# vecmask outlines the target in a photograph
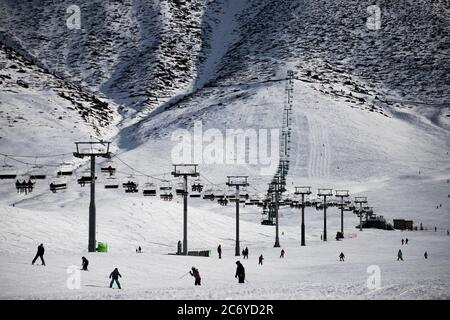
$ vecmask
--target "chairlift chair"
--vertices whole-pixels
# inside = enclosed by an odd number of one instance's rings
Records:
[[[104,184],[105,189],[118,189],[119,187],[119,182],[118,184],[117,178],[113,177],[109,177],[106,179],[105,186]]]
[[[17,169],[15,166],[7,164],[6,161],[6,156],[5,158],[5,162],[0,168],[0,179],[16,179],[17,175]]]
[[[71,176],[73,173],[73,165],[70,163],[66,163],[62,162],[57,173],[57,176]]]
[[[145,183],[143,189],[143,195],[146,196],[156,196],[156,187],[154,183]]]
[[[116,170],[116,168],[112,166],[112,164],[113,163],[109,162],[105,166],[101,167],[101,172],[105,174],[109,174],[107,175],[112,176],[115,174]]]

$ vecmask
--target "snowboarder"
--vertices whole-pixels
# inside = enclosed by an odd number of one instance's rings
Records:
[[[115,281],[119,289],[121,289],[121,286],[119,281],[119,277],[122,277],[118,270],[118,268],[115,268],[111,273],[109,277],[110,278],[112,279],[110,283],[110,287],[111,289]]]
[[[284,258],[285,254],[285,253],[284,249],[282,249],[280,254],[280,258]]]
[[[262,265],[263,265],[263,262],[264,258],[262,254],[259,256],[259,263],[257,264]]]
[[[399,249],[398,254],[397,262],[398,261],[400,260],[403,261],[403,254],[401,250],[402,249]]]
[[[244,267],[239,261],[236,262],[237,266],[235,278],[238,278],[240,284],[241,283],[245,283],[245,271]]]
[[[87,271],[88,271],[87,267],[88,267],[89,262],[83,255],[82,260],[82,270]]]
[[[177,246],[177,254],[180,255],[182,250],[181,247],[182,249],[182,245],[181,240],[179,240]]]
[[[402,245],[404,245],[404,239],[401,240]]]
[[[409,240],[408,239],[407,237],[405,240],[405,244],[407,245]]]
[[[38,257],[40,257],[41,261],[43,266],[45,266],[45,262],[43,257],[44,255],[45,250],[43,245],[42,243],[38,246],[36,256],[34,258],[32,262],[32,264],[33,266]]]
[[[219,255],[219,259],[221,259],[222,249],[221,250],[221,246],[220,243],[217,249],[218,255]]]
[[[341,261],[345,261],[345,256],[342,251],[339,256],[340,260]]]
[[[195,286],[199,285],[200,287],[201,283],[201,279],[198,269],[197,270],[194,266],[193,268],[192,266],[191,271],[189,271],[190,275],[194,277],[195,279]]]
[[[428,254],[426,251],[424,254],[424,258],[427,259],[428,258]]]

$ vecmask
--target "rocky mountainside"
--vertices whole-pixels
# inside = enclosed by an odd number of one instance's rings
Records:
[[[367,29],[368,6],[373,5],[372,1],[290,0],[270,1],[266,0],[228,1],[223,0],[149,1],[136,0],[118,1],[63,1],[57,2],[36,1],[20,2],[2,1],[0,19],[2,41],[23,52],[53,72],[89,90],[102,93],[119,104],[138,110],[152,110],[161,105],[176,104],[186,95],[194,93],[205,85],[214,86],[232,85],[278,80],[280,66],[287,65],[298,70],[300,79],[314,84],[320,91],[361,104],[370,110],[380,112],[388,105],[421,107],[426,115],[442,126],[447,126],[446,116],[450,114],[445,94],[450,88],[449,56],[450,46],[450,6],[448,0],[408,1],[377,1],[380,11],[381,22],[379,30]],[[81,30],[70,30],[66,24],[68,7],[74,4],[79,5],[81,16]]]

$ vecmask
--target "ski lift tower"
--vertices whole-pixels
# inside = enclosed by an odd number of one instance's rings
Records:
[[[188,188],[188,177],[198,177],[199,175],[197,168],[198,164],[173,164],[173,171],[171,174],[175,177],[184,177],[184,185],[183,200],[184,204],[183,215],[183,255],[188,255],[187,234],[187,210]]]
[[[359,204],[360,206],[357,216],[360,218],[360,231],[364,231],[362,229],[362,222],[363,210],[362,206],[368,202],[367,199],[367,197],[355,197],[355,204]]]
[[[236,189],[236,194],[235,192],[236,200],[236,235],[235,252],[235,256],[240,256],[239,230],[239,204],[240,206],[239,197],[239,189],[241,186],[244,187],[249,186],[248,181],[248,176],[227,176],[227,181],[226,185],[231,187],[235,187]]]
[[[88,251],[91,252],[96,252],[96,217],[95,194],[95,157],[111,158],[110,147],[110,142],[99,141],[101,142],[75,142],[76,148],[76,152],[73,153],[74,156],[78,158],[90,157],[90,179],[91,177],[90,186],[90,195],[89,218],[89,228]]]
[[[323,205],[324,217],[324,224],[323,237],[323,241],[327,241],[327,214],[326,216],[327,207],[326,198],[332,196],[332,189],[318,189],[318,196],[323,197],[324,199]]]
[[[340,198],[341,200],[340,204],[341,214],[341,231],[343,237],[344,235],[344,198],[350,197],[349,196],[349,190],[335,190],[335,196]]]
[[[301,218],[301,246],[305,246],[305,225],[304,221],[305,203],[305,195],[310,195],[311,193],[311,187],[307,186],[309,187],[295,187],[295,191],[294,194],[297,195],[301,195],[302,199],[302,203],[301,207],[302,211]]]

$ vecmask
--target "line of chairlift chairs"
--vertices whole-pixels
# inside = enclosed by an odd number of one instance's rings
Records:
[[[36,181],[46,179],[46,175],[42,173],[42,166],[36,165],[32,166],[30,171],[22,175],[18,175],[14,166],[4,164],[0,169],[0,180],[11,179],[16,179],[16,186],[17,192],[27,194],[33,191]],[[191,190],[188,197],[195,198],[202,198],[205,200],[217,201],[221,206],[227,206],[229,203],[236,202],[236,197],[234,189],[229,189],[225,191],[222,189],[205,188],[200,179],[195,179],[191,185]],[[183,183],[177,183],[174,189],[169,181],[163,181],[158,187],[155,183],[149,182],[143,184],[142,191],[143,196],[157,197],[159,188],[159,195],[162,200],[167,201],[173,201],[173,190],[178,197],[184,194],[184,187]],[[57,172],[56,177],[49,185],[50,190],[54,193],[67,189],[68,184],[66,178],[74,174],[73,164],[69,163],[62,163]],[[263,208],[263,215],[268,213],[268,208],[272,202],[267,198],[263,199],[255,195],[250,196],[245,188],[240,191],[239,202],[245,205],[254,205]],[[104,186],[105,189],[119,189],[119,183],[116,175],[116,169],[110,163],[100,168],[101,173],[106,175]],[[139,193],[139,183],[132,174],[123,181],[122,186],[126,193]],[[289,195],[279,201],[279,206],[289,206],[293,208],[301,208],[302,204],[297,199],[289,197]],[[313,207],[317,210],[323,210],[323,203],[321,199],[317,198],[313,198],[305,200],[305,207]],[[92,181],[90,171],[83,171],[81,176],[77,178],[77,183],[83,187]],[[349,199],[344,202],[344,211],[352,211],[357,214],[360,208],[354,205]],[[341,205],[338,199],[330,199],[327,203],[327,207],[338,207]],[[371,215],[374,208],[365,206],[363,209],[366,214]]]

